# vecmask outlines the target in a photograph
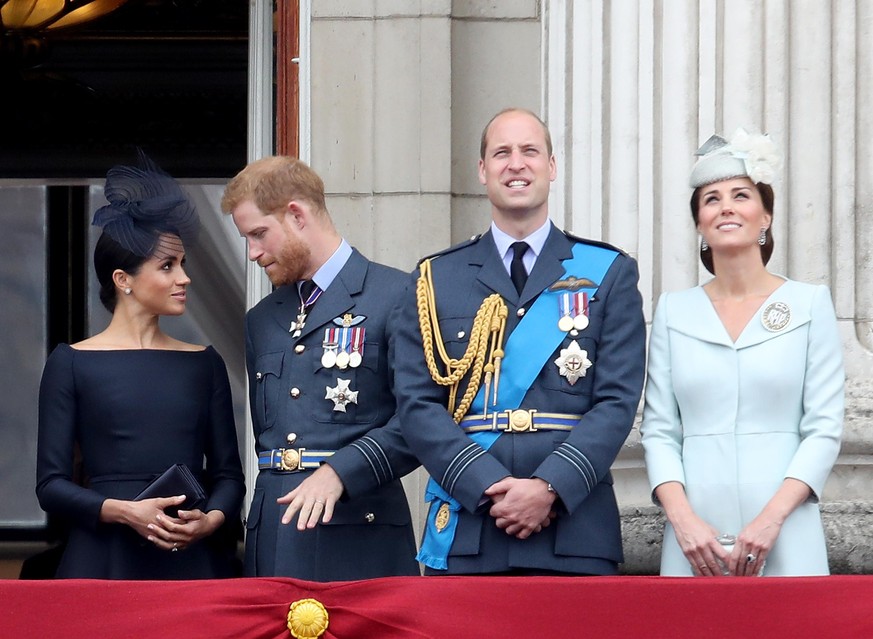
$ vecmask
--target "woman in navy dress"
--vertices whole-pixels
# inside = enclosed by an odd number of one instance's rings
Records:
[[[74,345],[59,344],[47,361],[40,386],[37,495],[44,511],[64,519],[72,530],[56,576],[70,578],[145,579],[189,579],[231,576],[235,539],[227,540],[226,527],[237,518],[245,490],[236,436],[228,377],[222,357],[212,348],[180,342],[161,331],[159,317],[184,313],[189,279],[184,270],[185,248],[196,236],[198,215],[176,182],[143,156],[141,167],[116,166],[108,172],[105,191],[109,204],[96,212],[93,224],[104,228],[93,253],[102,304],[113,314],[109,326],[102,332]],[[208,498],[204,509],[180,510],[175,518],[166,512],[184,501],[183,495],[134,501],[137,495],[150,481],[174,464],[186,464],[205,487]],[[84,481],[74,481],[74,458],[77,448],[81,456]]]

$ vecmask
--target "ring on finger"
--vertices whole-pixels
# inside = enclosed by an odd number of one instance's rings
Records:
[[[749,553],[746,557],[747,564],[748,563],[754,563],[757,559],[756,555],[752,553]]]

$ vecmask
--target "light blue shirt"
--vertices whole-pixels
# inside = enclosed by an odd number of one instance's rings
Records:
[[[492,236],[507,273],[510,273],[510,266],[513,255],[511,245],[517,241],[525,241],[530,247],[523,257],[523,262],[527,273],[530,274],[537,259],[542,250],[550,232],[551,224],[547,219],[542,226],[526,237],[521,240],[512,237],[499,229],[492,220],[491,227]]]
[[[352,255],[352,249],[345,239],[342,239],[340,245],[327,261],[317,270],[312,279],[319,288],[323,291],[327,289]]]

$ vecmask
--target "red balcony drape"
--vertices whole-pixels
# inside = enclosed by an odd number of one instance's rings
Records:
[[[873,637],[873,576],[834,576],[821,578],[699,579],[644,577],[551,578],[420,577],[320,584],[284,579],[243,579],[177,582],[121,582],[78,580],[38,581],[0,581],[0,638],[57,637],[72,639],[161,637],[275,639],[291,637],[285,622],[291,603],[310,597],[322,603],[330,617],[324,637],[382,639],[448,637],[506,638],[579,637],[655,637],[676,638],[765,637],[769,639],[807,637]]]

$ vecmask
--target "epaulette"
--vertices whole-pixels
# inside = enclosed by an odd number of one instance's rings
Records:
[[[454,252],[458,250],[474,244],[482,237],[482,233],[471,237],[470,239],[451,246],[442,250],[423,257],[418,260],[417,266],[426,260],[431,259]]]
[[[622,249],[606,242],[579,237],[565,230],[562,232],[569,238],[574,241],[614,251],[622,255],[627,256],[628,254]]]

